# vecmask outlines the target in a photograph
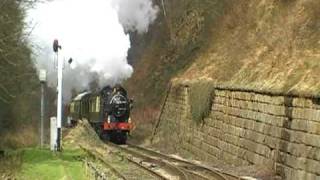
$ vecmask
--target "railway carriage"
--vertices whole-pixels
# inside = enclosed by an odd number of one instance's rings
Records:
[[[77,121],[75,120],[86,118],[95,129],[97,133],[103,140],[107,140],[119,143],[125,143],[127,139],[127,136],[133,126],[130,117],[130,113],[132,106],[132,100],[128,99],[126,90],[118,85],[114,87],[107,86],[97,93],[90,93],[86,92],[80,94],[71,101],[69,105],[69,115],[73,122]]]

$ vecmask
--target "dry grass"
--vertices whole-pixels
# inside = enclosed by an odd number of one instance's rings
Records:
[[[21,126],[21,128],[19,130],[12,132],[5,133],[1,138],[0,147],[8,148],[13,149],[25,147],[35,146],[38,142],[39,137],[37,133],[37,131],[34,127],[25,125],[26,126]]]
[[[237,1],[237,3],[230,3],[230,6],[222,17],[218,27],[213,27],[212,32],[212,36],[207,38],[211,43],[208,50],[195,59],[193,64],[180,78],[196,79],[200,77],[205,77],[212,78],[217,83],[225,83],[244,86],[252,89],[288,92],[301,92],[315,94],[319,92],[320,85],[318,80],[320,76],[318,69],[320,57],[320,25],[320,2],[311,0],[279,1],[272,0],[268,1],[252,0],[248,1]]]
[[[78,122],[76,127],[71,129],[72,130],[67,130],[69,131],[64,138],[63,145],[64,146],[68,146],[78,148],[79,145],[86,146],[95,146],[103,144],[99,137],[92,127],[86,119],[82,119],[84,120]]]
[[[284,94],[313,96],[320,93],[319,69],[320,63],[320,1],[310,0],[232,0],[228,1],[190,0],[167,1],[168,13],[166,20],[160,19],[148,33],[149,41],[144,41],[146,47],[135,66],[135,72],[132,78],[128,83],[129,92],[135,96],[138,108],[134,110],[132,117],[137,124],[137,128],[133,134],[143,132],[140,127],[146,126],[147,132],[155,117],[152,108],[149,110],[143,106],[159,107],[167,85],[172,78],[182,79],[182,81],[199,79],[203,78],[212,80],[215,85],[254,92],[259,92],[275,94]],[[201,122],[209,106],[209,87],[200,85],[192,87],[195,93],[190,97],[194,103],[192,109],[194,119]],[[210,4],[215,2],[220,2],[214,5]]]
[[[22,160],[21,153],[20,151],[16,151],[12,152],[6,152],[4,157],[0,157],[0,179],[14,179],[18,170],[19,170],[22,164]]]
[[[133,122],[135,125],[135,127],[131,134],[132,138],[131,136],[130,141],[135,143],[138,144],[144,143],[147,139],[151,137],[152,131],[159,116],[159,109],[150,107],[143,107],[145,108],[141,108],[137,109],[133,112],[131,117]]]

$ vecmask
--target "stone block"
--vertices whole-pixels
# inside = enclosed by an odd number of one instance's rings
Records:
[[[304,157],[304,158],[308,157],[308,154],[309,156],[311,149],[312,151],[312,147],[311,146],[307,146],[303,144],[289,143],[287,145],[287,149],[286,153],[287,152],[294,155],[295,156],[300,157]]]
[[[253,163],[258,165],[262,165],[266,167],[271,169],[273,167],[274,161],[273,163],[272,159],[269,159],[265,157],[258,154],[255,154],[254,156]]]
[[[284,174],[283,179],[288,180],[298,180],[300,179],[296,179],[299,177],[295,177],[294,171],[293,168],[291,168],[284,166]]]
[[[234,165],[234,161],[235,163],[238,158],[236,157],[238,156],[235,156],[225,151],[223,152],[222,153],[222,159],[227,162],[227,163],[232,164]]]
[[[284,105],[285,100],[284,96],[273,96],[269,98],[271,98],[270,102],[271,101],[270,103],[276,105]]]
[[[205,139],[206,143],[207,143],[213,146],[217,147],[220,140],[219,139],[212,136],[206,136]]]
[[[308,120],[305,120],[293,119],[291,123],[291,129],[301,131],[307,132],[308,130]]]
[[[225,97],[226,95],[226,91],[216,90],[215,91],[215,95],[218,96]]]
[[[264,133],[265,130],[267,125],[263,123],[258,122],[254,122],[254,126],[253,130],[257,131],[258,132]]]
[[[262,133],[264,133],[277,138],[282,138],[283,136],[283,131],[286,129],[274,126],[270,126],[266,125],[268,127],[264,128],[267,130]]]
[[[314,159],[315,160],[320,161],[320,148],[318,147],[311,147],[311,149],[309,149],[307,153],[307,157],[310,159]]]
[[[256,130],[255,129],[255,122],[251,120],[247,119],[243,119],[245,120],[245,125],[246,129]]]
[[[223,106],[225,99],[225,98],[219,96],[215,96],[213,100],[213,104],[222,104]]]
[[[234,121],[236,126],[238,127],[245,128],[245,120],[237,117],[232,117],[232,118]]]
[[[252,152],[249,150],[247,150],[244,157],[245,157],[247,161],[253,164],[255,164],[255,162],[256,156],[255,158],[256,154],[257,153]]]
[[[260,98],[260,101],[266,103],[271,104],[272,100],[272,98],[268,95],[264,95],[263,95],[261,100]]]
[[[276,163],[276,167],[275,170],[277,174],[281,176],[282,179],[289,180],[293,180],[295,178],[293,169],[289,167],[284,165],[285,164]]]
[[[285,159],[284,164],[295,169],[299,169],[304,170],[306,166],[307,159],[306,158],[298,157],[292,155],[287,153],[284,153],[280,152],[281,155],[284,156]]]
[[[297,180],[319,180],[315,174],[309,173],[305,171],[301,170],[295,170],[293,173],[293,177]]]
[[[280,144],[280,140],[281,139],[270,136],[267,136],[265,137],[265,141],[264,143],[269,147],[274,149],[278,149]]]
[[[320,110],[313,109],[293,108],[292,113],[292,118],[297,119],[302,119],[315,121],[320,122]]]
[[[292,103],[294,107],[300,107],[304,108],[303,107],[307,108],[311,108],[313,107],[313,103],[311,99],[299,98],[294,98],[293,101],[293,103]]]
[[[227,142],[235,145],[238,146],[239,138],[239,137],[229,134],[225,134],[224,137],[225,141]]]
[[[257,147],[257,143],[254,142],[247,139],[243,139],[243,146],[244,148],[249,150],[250,151],[255,152],[255,151]]]
[[[281,116],[286,116],[285,109],[287,108],[284,106],[273,105],[269,107],[268,106],[269,112],[269,113],[274,115]]]
[[[205,156],[205,160],[204,158],[205,162],[215,162],[219,160],[218,157],[219,156],[215,156],[210,154],[206,154]]]
[[[202,144],[205,146],[206,146],[206,152],[207,152],[212,155],[216,156],[220,156],[219,155],[221,152],[221,150],[216,147],[211,145],[207,143]]]
[[[193,138],[191,142],[194,146],[199,147],[201,147],[202,142],[200,142],[202,141],[196,138],[194,138],[194,140]]]
[[[258,143],[259,143],[263,144],[265,140],[266,136],[265,134],[259,133],[254,131],[250,132],[253,134],[249,137],[249,139]],[[249,129],[248,131],[250,131]]]
[[[219,128],[213,129],[215,128],[210,128],[210,131],[208,132],[210,136],[217,137],[215,138],[220,138],[222,136],[222,132]]]
[[[239,147],[227,142],[225,142],[224,145],[224,150],[234,155],[237,155],[238,153],[238,151]]]
[[[307,145],[315,146],[316,147],[320,147],[320,135],[311,134],[303,133],[298,133],[302,136],[304,136],[304,138],[301,138],[305,141],[303,143]],[[295,137],[297,138],[298,134],[297,133]]]
[[[265,102],[266,100],[265,99],[265,95],[259,94],[255,94],[253,100],[255,102]]]
[[[283,126],[287,121],[288,123],[288,118],[286,117],[274,117],[274,115],[271,119],[272,126],[273,125],[280,127],[284,127]]]
[[[311,133],[315,134],[320,135],[320,122],[310,121],[306,121],[307,126],[307,130],[310,134]]]
[[[219,139],[216,144],[214,146],[218,148],[219,149],[223,150],[222,143],[221,139],[220,141]],[[209,144],[210,144],[210,143],[209,142]]]
[[[261,155],[265,157],[265,158],[269,157],[271,153],[271,149],[266,146],[262,144],[258,144],[258,145],[255,151],[256,152]]]
[[[320,162],[315,160],[310,159],[306,159],[306,169],[307,171],[312,173],[315,174],[320,175]]]

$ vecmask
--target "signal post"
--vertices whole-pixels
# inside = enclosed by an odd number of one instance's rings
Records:
[[[62,141],[62,133],[61,129],[62,119],[62,89],[63,71],[63,64],[62,60],[59,60],[59,51],[61,48],[57,39],[55,39],[53,43],[53,50],[55,54],[55,61],[57,62],[58,66],[58,75],[57,73],[58,78],[58,82],[57,89],[58,93],[57,98],[57,139],[56,139],[57,141],[56,146],[57,146],[56,150],[59,151],[63,150],[62,149],[61,147]]]

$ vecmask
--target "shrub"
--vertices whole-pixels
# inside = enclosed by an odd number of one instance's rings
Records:
[[[212,100],[214,87],[213,83],[207,82],[198,82],[191,85],[190,86],[190,90],[189,99],[191,106],[191,112],[193,120],[197,122],[198,123],[203,123],[204,118],[208,117],[209,114],[211,109],[212,104]]]

